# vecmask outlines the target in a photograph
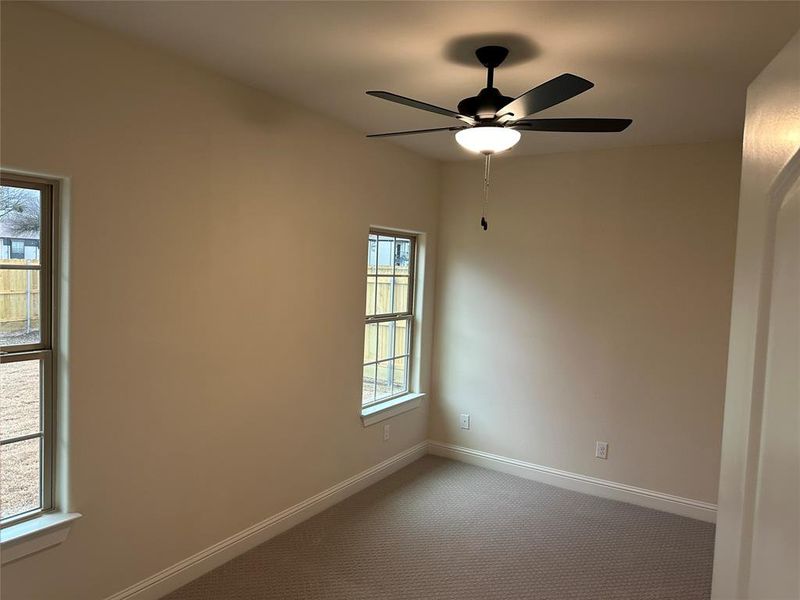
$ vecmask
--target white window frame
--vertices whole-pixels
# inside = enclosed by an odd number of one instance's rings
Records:
[[[406,379],[405,390],[364,403],[362,389],[361,408],[362,417],[365,425],[376,421],[375,414],[412,400],[418,400],[423,396],[413,391],[415,361],[414,348],[414,335],[416,327],[417,263],[419,248],[419,236],[409,232],[370,227],[367,248],[369,254],[369,241],[372,236],[397,238],[410,241],[407,300],[405,311],[365,315],[365,328],[371,324],[406,321],[407,339],[406,354],[392,356],[379,361],[377,354],[372,361],[362,360],[362,379],[365,366],[378,364],[400,358],[406,358]],[[369,272],[369,256],[368,254],[366,279],[374,278],[377,302],[377,283],[379,277],[396,276],[393,271],[392,275],[379,274],[377,267],[374,274]],[[418,405],[419,401],[413,406],[404,408],[407,410]]]
[[[59,181],[4,171],[0,174],[0,183],[5,186],[33,189],[40,191],[41,207],[41,216],[39,250],[39,264],[0,265],[0,271],[17,269],[39,271],[40,310],[40,340],[36,343],[0,346],[0,363],[5,364],[22,361],[37,361],[40,365],[40,430],[0,441],[2,446],[33,439],[40,439],[40,507],[0,520],[0,531],[38,517],[55,509],[54,493],[55,471],[55,407],[54,344],[56,328],[56,274],[54,248],[57,248],[57,212]]]
[[[0,524],[0,563],[4,565],[63,542],[67,539],[73,523],[83,515],[77,512],[66,512],[57,498],[56,479],[56,468],[63,458],[63,448],[57,452],[57,396],[56,381],[63,379],[63,372],[56,377],[56,360],[58,344],[58,308],[60,304],[59,267],[61,263],[59,233],[62,180],[1,170],[2,185],[39,189],[42,194],[42,218],[40,236],[40,343],[0,347],[0,363],[30,360],[38,360],[41,365],[41,425],[38,437],[42,439],[41,468],[41,506],[37,509],[5,519]]]

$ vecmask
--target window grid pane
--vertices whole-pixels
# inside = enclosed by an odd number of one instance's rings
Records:
[[[378,332],[377,361],[381,361],[392,357],[394,347],[392,343],[393,339],[393,330],[395,326],[395,321],[385,321],[378,324]]]
[[[409,342],[408,338],[409,334],[409,323],[408,319],[396,321],[396,327],[397,331],[395,336],[394,355],[397,356],[405,355],[409,353]]]
[[[393,356],[396,351],[396,342],[397,328],[398,324],[397,321],[393,321],[391,329],[390,352]],[[392,378],[390,377],[389,381],[391,382]]]
[[[382,315],[393,314],[392,308],[393,294],[393,278],[391,277],[378,276],[376,279],[376,296],[375,315]]]
[[[369,404],[375,400],[376,380],[375,382],[376,367],[376,363],[371,363],[363,366],[362,390],[362,404]]]
[[[41,405],[42,366],[40,360],[26,360],[0,364],[0,439],[5,440],[17,437],[42,432]]]
[[[397,238],[395,246],[395,259],[394,263],[395,267],[394,272],[395,275],[404,275],[406,276],[410,274],[411,250],[411,245],[410,240],[398,239]]]
[[[0,461],[3,465],[0,475],[0,493],[3,499],[1,517],[5,519],[24,513],[40,509],[42,505],[42,488],[41,484],[42,462],[42,437],[37,437],[32,439],[11,443],[0,446]]]
[[[408,360],[407,357],[399,357],[394,360],[394,374],[392,382],[392,395],[395,395],[407,392],[408,388],[407,365]]]
[[[391,360],[380,362],[376,364],[376,400],[382,400],[391,396],[392,391],[392,387],[391,383],[393,375],[393,369],[392,371],[393,361]]]
[[[366,311],[366,316],[370,316],[375,314],[375,288],[376,278],[367,275]]]
[[[368,249],[367,272],[369,274],[377,274],[377,235],[371,234],[368,240]]]
[[[377,360],[377,339],[378,323],[367,323],[365,326],[364,351],[364,365]]]
[[[409,290],[409,277],[405,276],[396,276],[394,279],[394,284],[395,294],[393,298],[393,313],[403,313],[408,310]]]
[[[0,346],[8,348],[29,344],[38,344],[41,340],[41,270],[8,268],[4,264],[0,264]],[[6,263],[15,261],[2,261]]]

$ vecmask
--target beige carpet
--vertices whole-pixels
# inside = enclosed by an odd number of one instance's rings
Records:
[[[407,600],[575,599],[686,600],[710,597],[714,525],[644,508],[569,491],[429,455],[371,487],[213,571],[168,596],[169,600],[317,600]]]

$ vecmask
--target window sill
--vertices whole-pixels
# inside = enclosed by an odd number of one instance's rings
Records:
[[[5,564],[28,555],[58,544],[66,540],[73,522],[82,516],[80,513],[72,513],[55,512],[44,514],[38,517],[0,530],[0,563]]]
[[[425,393],[410,393],[363,409],[361,414],[362,424],[366,427],[414,409],[420,406],[423,398],[425,397]]]

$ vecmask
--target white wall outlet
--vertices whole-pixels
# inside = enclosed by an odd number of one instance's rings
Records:
[[[595,456],[597,458],[604,459],[608,459],[608,443],[601,441],[596,441],[596,445]]]
[[[385,424],[383,428],[383,440],[385,441],[389,441],[390,439],[390,426],[389,424]]]
[[[459,419],[460,428],[466,430],[470,430],[470,414],[466,413],[461,413]]]

